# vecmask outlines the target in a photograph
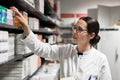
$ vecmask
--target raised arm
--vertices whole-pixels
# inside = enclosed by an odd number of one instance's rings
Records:
[[[15,13],[15,17],[17,17],[17,18],[21,24],[22,26],[23,31],[24,29],[24,36],[26,36],[26,38],[22,39],[22,40],[27,47],[29,47],[29,49],[30,49],[36,54],[41,56],[41,57],[57,60],[59,60],[59,50],[60,52],[58,45],[51,45],[47,43],[44,43],[39,40],[38,39],[34,34],[30,28],[27,23],[24,22],[26,22],[23,16],[16,7],[10,7],[11,10]]]

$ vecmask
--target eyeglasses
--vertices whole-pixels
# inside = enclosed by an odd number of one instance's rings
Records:
[[[88,31],[86,29],[82,29],[81,27],[74,25],[72,28],[73,31],[76,30],[76,32]]]

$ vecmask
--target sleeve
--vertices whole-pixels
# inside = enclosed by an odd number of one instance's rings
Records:
[[[105,55],[104,61],[103,59],[102,64],[100,72],[99,79],[97,80],[112,80],[111,75],[111,74],[108,62],[106,57]]]
[[[37,38],[32,31],[31,31],[29,35],[24,39],[22,39],[22,40],[28,48],[32,50],[32,52],[33,52],[38,55],[42,57],[51,59],[55,60],[59,60],[59,46],[57,45],[51,45],[47,43],[44,43],[37,39]]]

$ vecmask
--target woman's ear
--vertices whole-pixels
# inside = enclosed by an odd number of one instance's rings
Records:
[[[95,33],[93,31],[90,35],[90,39],[93,39],[95,37]]]

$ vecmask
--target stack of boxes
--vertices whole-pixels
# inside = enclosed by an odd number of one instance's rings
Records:
[[[39,30],[40,26],[39,28],[39,19],[31,17],[29,17],[29,25],[31,29],[35,30]]]
[[[6,8],[2,6],[0,6],[0,23],[6,24],[7,20],[7,8]]]
[[[13,25],[13,12],[9,9],[6,8],[2,6],[0,6],[0,23],[6,24]]]
[[[8,59],[10,60],[10,59],[14,58],[15,52],[15,34],[11,33],[9,33],[9,42],[8,40],[9,44],[8,46],[9,46],[8,54],[9,53]]]
[[[7,24],[12,25],[13,25],[13,11],[9,9],[7,9]]]
[[[7,62],[8,61],[8,57],[9,53],[8,52],[9,48],[8,45],[9,47],[8,40],[8,32],[6,31],[0,31],[0,64],[3,64]]]
[[[23,80],[24,78],[24,76],[25,78],[28,72],[28,64],[27,60],[23,60],[25,61],[15,62],[12,63],[7,65],[1,66],[0,71],[0,79],[3,80]]]
[[[0,31],[0,64],[4,64],[5,63],[11,59],[14,58],[15,50],[15,42],[14,44],[15,35],[13,34],[8,34],[8,32],[6,31]]]
[[[44,14],[44,0],[34,0],[35,5],[35,9],[39,11]]]
[[[34,55],[30,57],[25,59],[25,60],[14,62],[10,64],[2,66],[1,65],[0,72],[0,80],[24,80],[24,78],[26,78],[28,76],[33,74],[33,72],[35,72],[37,70],[38,66],[37,67],[38,61],[38,56]]]

